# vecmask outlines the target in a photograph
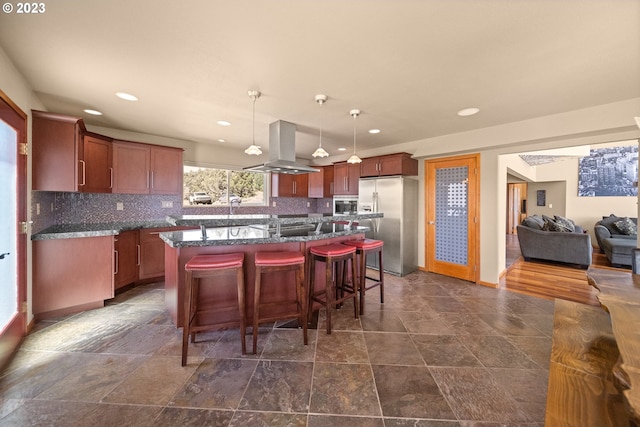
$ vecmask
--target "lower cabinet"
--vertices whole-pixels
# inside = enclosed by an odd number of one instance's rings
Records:
[[[138,243],[138,230],[122,232],[114,237],[114,286],[115,290],[138,281],[138,271],[140,263],[140,249]]]
[[[39,240],[33,241],[33,314],[40,318],[51,317],[103,306],[106,299],[114,298],[114,236],[101,236],[67,239]]]
[[[165,244],[159,236],[161,232],[177,230],[174,228],[159,228],[155,229],[143,229],[139,231],[139,243],[140,257],[139,274],[138,278],[141,280],[164,276],[165,269],[164,260]]]

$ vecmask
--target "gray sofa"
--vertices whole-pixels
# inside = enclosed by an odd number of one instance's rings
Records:
[[[570,222],[568,229],[557,225],[555,218],[545,217],[546,221],[540,216],[526,217],[522,224],[517,226],[517,234],[521,252],[525,260],[537,259],[578,265],[585,270],[591,264],[593,247],[592,247],[590,235],[583,232],[583,228],[564,218],[562,220]],[[551,220],[555,224],[549,225]],[[564,231],[559,231],[560,227]]]
[[[632,259],[634,250],[637,246],[637,218],[618,217],[612,214],[595,223],[594,232],[600,251],[604,253],[611,264],[615,266],[632,266]]]

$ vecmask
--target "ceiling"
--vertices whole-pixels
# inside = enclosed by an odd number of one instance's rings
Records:
[[[82,116],[87,124],[243,149],[252,142],[252,102],[246,91],[253,89],[263,92],[255,105],[255,141],[268,149],[268,124],[279,119],[297,124],[296,155],[307,160],[318,145],[319,128],[323,128],[323,147],[335,156],[339,147],[347,147],[346,159],[353,149],[353,120],[348,112],[356,107],[363,112],[356,121],[358,151],[386,148],[392,153],[395,144],[528,119],[640,97],[640,3],[636,0],[409,0],[191,0],[187,2],[160,0],[59,0],[47,2],[44,14],[0,13],[0,45],[49,111]],[[125,102],[114,95],[118,90],[134,94],[140,101]],[[480,108],[479,114],[461,118],[455,112],[468,107]],[[328,102],[320,107],[314,100],[316,94],[327,94]],[[97,117],[82,112],[88,107],[104,113]],[[228,120],[232,126],[219,126],[216,120]],[[382,131],[374,136],[366,132],[373,127]]]

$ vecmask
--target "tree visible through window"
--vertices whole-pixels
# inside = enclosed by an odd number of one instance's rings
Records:
[[[229,205],[230,203],[246,205],[266,205],[265,185],[267,174],[255,172],[249,172],[190,166],[185,165],[183,177],[183,202],[184,206],[203,204],[217,206]]]

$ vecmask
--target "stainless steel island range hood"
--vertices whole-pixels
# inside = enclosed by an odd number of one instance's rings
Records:
[[[295,174],[304,174],[312,172],[319,172],[320,170],[295,162],[295,136],[296,128],[295,124],[281,120],[269,124],[269,161],[263,164],[244,168],[244,170],[250,171],[280,173]]]

